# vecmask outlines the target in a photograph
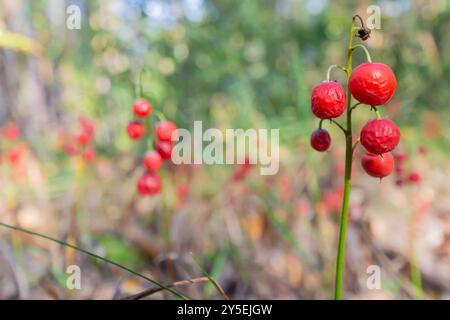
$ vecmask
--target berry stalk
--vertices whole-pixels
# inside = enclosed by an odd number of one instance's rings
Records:
[[[348,217],[350,192],[351,186],[351,177],[353,154],[352,127],[352,114],[351,101],[352,97],[348,85],[347,86],[346,124],[345,137],[346,142],[345,163],[344,188],[343,193],[342,212],[341,210],[340,220],[339,241],[337,255],[335,281],[335,300],[342,300],[343,277],[345,266],[345,245]],[[350,76],[352,69],[352,63],[353,41],[356,29],[355,26],[354,21],[352,21],[349,37],[349,41],[347,53],[347,66],[345,70],[347,75],[347,84]]]

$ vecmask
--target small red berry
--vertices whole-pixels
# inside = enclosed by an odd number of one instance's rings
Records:
[[[21,160],[26,148],[25,145],[20,144],[13,147],[8,151],[8,160],[13,164],[17,164]]]
[[[390,152],[382,154],[374,154],[367,151],[363,156],[361,160],[361,164],[366,173],[373,177],[382,178],[388,176],[392,172],[394,164],[394,159]]]
[[[350,76],[348,86],[350,91],[354,98],[362,103],[372,106],[382,105],[389,101],[393,95],[397,86],[396,78],[390,67],[382,63],[370,63],[362,63],[353,70]]]
[[[362,129],[360,135],[360,141],[363,146],[371,153],[380,154],[388,152],[394,149],[398,145],[400,138],[400,132],[398,128],[395,123],[390,120],[385,118],[386,119],[377,119],[369,120]]]
[[[95,127],[93,121],[86,117],[81,117],[79,121],[82,129],[86,134],[91,135],[94,133]]]
[[[136,140],[141,138],[145,133],[145,127],[139,120],[136,120],[129,122],[126,128],[128,135],[131,139]]]
[[[312,148],[320,152],[327,151],[330,146],[331,142],[331,138],[330,135],[327,130],[321,129],[316,129],[312,134],[310,140],[310,141]]]
[[[84,161],[88,163],[93,161],[96,155],[96,153],[94,149],[92,148],[88,148],[83,152],[82,156]]]
[[[162,159],[166,160],[171,158],[173,147],[172,143],[168,141],[164,141],[160,140],[159,142],[158,140],[155,146],[156,151],[158,152]]]
[[[78,147],[73,143],[68,143],[64,145],[64,150],[68,155],[72,156],[77,154],[78,152]]]
[[[161,189],[161,179],[156,175],[152,173],[144,173],[139,179],[137,185],[137,190],[140,195],[153,195],[159,193]]]
[[[395,184],[399,187],[401,187],[402,186],[404,182],[403,179],[398,178],[398,179],[395,180]]]
[[[85,145],[89,144],[89,143],[91,139],[91,134],[85,131],[82,131],[76,135],[76,139],[79,144],[81,145]]]
[[[405,153],[401,151],[397,151],[394,155],[395,160],[398,162],[399,166],[407,159],[407,157],[406,153]]]
[[[169,121],[164,121],[157,124],[156,129],[156,133],[159,140],[167,141],[171,141],[172,133],[176,131],[177,127],[176,126],[173,122]]]
[[[143,118],[148,116],[151,114],[152,110],[153,109],[151,104],[145,99],[138,99],[133,105],[133,110],[134,114],[138,117],[142,117]]]
[[[418,153],[421,155],[426,155],[427,153],[427,148],[424,146],[419,146],[418,149]]]
[[[3,134],[5,139],[8,140],[16,140],[21,137],[19,136],[21,135],[19,126],[17,124],[13,123],[9,123],[3,130]]]
[[[417,172],[411,172],[408,177],[408,181],[411,183],[416,183],[420,182],[421,178],[422,178],[420,174]]]
[[[345,110],[346,102],[346,94],[342,86],[338,83],[334,81],[325,81],[320,83],[315,86],[312,92],[311,99],[311,107],[312,113],[316,116],[321,119],[327,119],[336,118],[340,116]]]
[[[144,158],[144,164],[148,171],[157,172],[160,168],[162,166],[163,160],[161,156],[158,152],[154,151],[151,151],[146,154]]]

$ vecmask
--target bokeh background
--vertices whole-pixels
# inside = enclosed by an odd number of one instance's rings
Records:
[[[310,88],[324,79],[329,64],[345,64],[349,25],[354,14],[367,18],[367,6],[374,4],[381,8],[381,30],[374,30],[366,43],[374,59],[391,65],[399,82],[394,98],[380,111],[398,123],[403,137],[395,157],[404,159],[393,175],[379,182],[360,171],[361,148],[355,158],[347,247],[345,297],[351,299],[450,299],[450,128],[447,123],[450,116],[450,0],[347,1],[311,0],[242,1],[238,0],[112,0],[106,1],[0,0],[0,220],[73,243],[164,283],[203,276],[205,271],[215,278],[231,299],[329,299],[333,297],[334,268],[343,177],[344,141],[339,130],[325,123],[333,138],[331,151],[321,154],[311,151],[308,137],[317,124],[310,112]],[[181,128],[191,128],[194,120],[202,120],[205,128],[280,128],[280,170],[275,176],[261,176],[257,167],[243,170],[241,166],[166,165],[161,173],[164,191],[156,197],[137,197],[135,183],[144,170],[141,163],[147,144],[131,142],[124,129],[132,118],[131,105],[141,95]],[[110,299],[124,297],[154,286],[130,273],[50,241],[0,227],[0,299]],[[80,119],[93,121],[96,139],[82,153],[72,142],[80,127]],[[182,286],[179,290],[193,299],[223,298],[210,282]],[[81,290],[66,290],[66,267],[75,264],[82,268]],[[81,30],[66,28],[66,8],[73,3],[81,9]],[[368,266],[379,265],[382,273],[381,290],[367,289]],[[363,105],[355,113],[355,132],[374,114]],[[147,297],[155,299],[174,298],[165,291]],[[363,62],[364,53],[357,51],[353,65]],[[342,74],[334,70],[332,78],[345,82]]]

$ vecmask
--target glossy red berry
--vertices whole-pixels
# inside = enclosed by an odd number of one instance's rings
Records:
[[[310,141],[312,148],[320,152],[327,151],[331,143],[331,139],[330,135],[327,130],[321,129],[316,129],[312,134],[310,140]]]
[[[173,149],[173,144],[170,142],[168,141],[158,140],[155,146],[156,151],[158,152],[162,159],[166,160],[171,158],[172,151]]]
[[[342,86],[338,83],[334,81],[324,81],[315,86],[312,92],[311,99],[311,107],[312,113],[316,116],[321,119],[329,119],[338,117],[345,111],[346,101],[346,94]]]
[[[153,195],[159,193],[161,190],[161,180],[158,176],[153,173],[144,173],[139,179],[137,183],[137,190],[140,195]]]
[[[129,122],[126,128],[128,135],[131,139],[136,140],[141,138],[145,133],[145,128],[143,124],[138,120],[134,120],[134,121]]]
[[[161,156],[158,152],[154,151],[151,151],[146,154],[144,158],[144,164],[148,171],[157,172],[160,168],[162,166],[163,160]]]
[[[386,119],[377,119],[369,120],[362,129],[360,135],[360,141],[363,146],[370,152],[376,154],[380,154],[388,152],[394,149],[398,145],[400,138],[400,132],[398,128],[395,123],[390,120],[385,118]]]
[[[173,122],[169,121],[164,121],[157,124],[156,129],[156,133],[159,140],[167,141],[171,141],[172,133],[176,131],[177,127],[176,126]]]
[[[366,152],[361,159],[361,163],[363,168],[369,176],[381,178],[388,176],[392,172],[394,165],[394,161],[393,156],[389,153],[379,154],[375,154],[368,152]]]
[[[383,105],[390,100],[394,93],[397,86],[396,78],[390,67],[382,63],[374,63],[370,62],[361,64],[353,70],[350,76],[348,85],[350,91],[354,98],[362,103],[373,106]]]
[[[153,109],[151,104],[145,99],[138,99],[133,105],[133,111],[136,116],[141,118],[149,116],[151,114],[152,110]]]

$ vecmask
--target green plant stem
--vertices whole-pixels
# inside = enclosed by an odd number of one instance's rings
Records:
[[[345,245],[348,217],[351,182],[351,176],[353,153],[352,128],[352,122],[351,93],[350,93],[347,84],[347,105],[346,109],[347,125],[345,132],[346,141],[345,164],[344,189],[343,194],[342,209],[340,219],[339,241],[337,255],[335,281],[335,300],[342,300],[343,277],[345,266]],[[350,30],[347,58],[347,66],[346,70],[347,74],[347,82],[348,82],[352,69],[352,53],[354,49],[353,44],[354,33],[355,29],[354,22],[352,22]]]
[[[341,66],[337,65],[332,65],[328,68],[327,73],[327,81],[330,81],[331,71],[335,68],[337,68],[345,72],[346,72],[346,69]]]
[[[368,62],[372,62],[370,54],[368,50],[365,46],[361,44],[358,44],[354,46],[349,49],[350,50],[352,51],[358,48],[360,48],[364,50],[366,57],[366,58]]]
[[[2,226],[13,230],[23,232],[35,236],[49,240],[64,246],[68,247],[86,254],[90,256],[108,263],[120,268],[156,285],[170,292],[177,297],[182,299],[186,299],[185,296],[170,288],[140,273],[120,264],[101,256],[97,255],[82,248],[43,234],[42,234],[16,226],[7,224],[0,221],[0,226]]]

